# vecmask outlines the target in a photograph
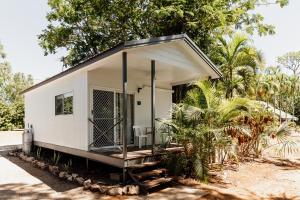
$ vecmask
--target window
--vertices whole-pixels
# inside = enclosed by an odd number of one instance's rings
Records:
[[[73,114],[73,92],[70,92],[55,96],[55,115],[64,115]]]

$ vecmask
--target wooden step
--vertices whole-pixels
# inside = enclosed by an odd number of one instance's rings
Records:
[[[152,177],[156,177],[166,173],[167,170],[164,168],[158,168],[160,169],[155,169],[148,171],[146,171],[138,173],[134,173],[133,176],[138,180],[146,179],[147,178]]]
[[[142,184],[147,190],[161,185],[171,182],[174,179],[169,177],[167,178],[160,178],[152,180],[147,180],[142,183]]]
[[[148,167],[156,166],[156,165],[160,164],[160,161],[155,161],[151,162],[147,162],[140,164],[133,165],[128,167],[130,169],[140,169]]]

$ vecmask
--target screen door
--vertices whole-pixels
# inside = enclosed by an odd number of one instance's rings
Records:
[[[123,114],[122,113],[123,107],[122,103],[123,99],[123,94],[112,91],[108,91],[93,89],[93,118],[95,125],[93,125],[93,141],[98,140],[94,143],[94,147],[98,148],[105,147],[112,147],[118,145],[122,145],[123,129],[123,123],[118,123],[122,118]],[[133,144],[134,142],[133,130],[134,116],[134,95],[128,93],[127,98],[128,98],[127,109],[127,121],[128,125],[127,134],[127,144]],[[109,129],[114,126],[110,131]],[[105,135],[102,133],[107,132]],[[113,125],[118,124],[115,126]]]
[[[97,90],[93,90],[93,118],[95,125],[93,125],[93,141],[98,140],[94,143],[94,147],[103,147],[114,146],[114,129],[109,130],[114,124],[114,92],[108,91]],[[105,132],[108,131],[105,135],[103,133]]]

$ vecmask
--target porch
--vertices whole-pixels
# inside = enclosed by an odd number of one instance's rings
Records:
[[[106,159],[109,160],[109,164],[126,169],[128,166],[141,163],[155,159],[161,155],[170,152],[177,152],[183,149],[178,145],[172,146],[165,149],[160,148],[166,142],[163,138],[165,133],[161,132],[161,124],[157,123],[157,119],[170,119],[172,110],[172,90],[173,86],[187,83],[199,79],[219,78],[221,74],[211,62],[191,40],[185,35],[171,36],[126,42],[109,50],[90,60],[85,61],[88,65],[86,71],[88,115],[88,138],[87,153],[93,155],[92,157],[101,162],[107,162]],[[144,136],[146,148],[138,148],[141,142],[145,143],[138,139],[140,135]],[[142,127],[144,133],[138,135],[136,127]],[[168,142],[174,142],[173,137],[169,135]]]
[[[126,42],[121,46],[122,50],[120,51],[118,46],[111,50],[112,54],[104,58],[99,62],[92,63],[89,67],[87,72],[89,113],[89,133],[88,150],[92,152],[126,161],[131,160],[136,158],[149,157],[156,154],[157,147],[164,142],[159,131],[160,126],[155,119],[170,119],[172,107],[172,87],[179,84],[185,84],[197,79],[218,78],[219,72],[208,59],[186,35],[178,35],[150,39]],[[138,144],[136,131],[133,127],[140,126],[144,128],[149,128],[146,145],[148,149],[137,149]]]

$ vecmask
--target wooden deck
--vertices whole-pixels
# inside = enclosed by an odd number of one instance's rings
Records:
[[[127,157],[124,161],[123,157],[123,153],[115,150],[109,150],[111,151],[105,150],[106,151],[100,150],[95,150],[92,152],[110,157],[110,158],[119,159],[123,161],[124,163],[124,168],[129,167],[134,165],[141,164],[146,162],[150,162],[155,161],[161,157],[163,155],[169,153],[177,153],[183,151],[183,147],[177,145],[173,145],[165,149],[160,149],[155,151],[155,154],[152,154],[151,147],[152,146],[145,147],[140,149],[137,147],[128,147]]]
[[[131,160],[148,157],[151,156],[161,155],[164,154],[174,152],[174,153],[179,152],[183,150],[181,146],[177,145],[173,145],[165,149],[163,149],[156,151],[155,155],[152,155],[151,146],[141,148],[140,150],[137,146],[132,147],[128,147],[127,158],[124,160]],[[91,151],[94,152],[108,156],[115,158],[122,159],[123,159],[123,153],[115,150],[95,150]]]
[[[165,149],[156,150],[155,154],[152,154],[150,146],[139,149],[138,147],[128,147],[127,157],[124,161],[123,157],[123,153],[114,149],[104,150],[100,150],[86,151],[78,149],[51,144],[37,141],[34,141],[34,145],[46,148],[51,149],[65,153],[82,157],[92,160],[100,162],[113,166],[121,168],[128,167],[138,164],[155,160],[161,156],[168,153],[177,153],[183,151],[183,147],[177,145],[173,145]]]

